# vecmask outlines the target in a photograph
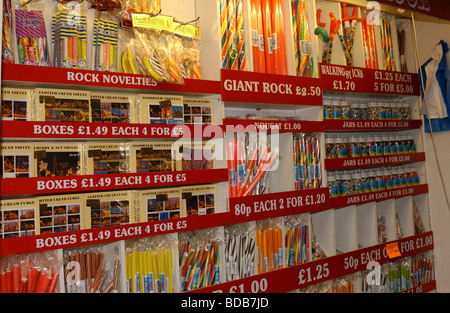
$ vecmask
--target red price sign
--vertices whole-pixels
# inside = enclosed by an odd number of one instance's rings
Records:
[[[314,212],[328,209],[328,197],[329,193],[327,188],[277,193],[245,197],[230,198],[229,202],[230,212],[233,216],[233,221],[249,221],[259,219],[295,214],[310,212]]]
[[[294,76],[290,76],[238,71],[228,70],[221,70],[222,98],[223,101],[237,102],[262,103],[297,104],[298,105],[322,105],[322,88],[320,79],[312,78],[305,78]]]
[[[419,80],[418,74],[377,70],[362,68],[336,65],[332,64],[320,64],[320,74],[323,80],[323,89],[330,91],[352,92],[371,93],[377,93],[401,95],[420,95]]]

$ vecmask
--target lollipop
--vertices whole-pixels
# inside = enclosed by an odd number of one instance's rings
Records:
[[[193,63],[193,58],[191,54],[189,53],[183,53],[180,58],[179,60],[180,62],[180,67],[183,78],[189,78],[190,71]]]

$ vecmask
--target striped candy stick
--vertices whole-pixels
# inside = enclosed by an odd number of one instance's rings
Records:
[[[29,18],[33,21],[31,27],[29,27],[30,47],[30,55],[32,55],[32,61],[34,65],[38,65],[37,64],[39,60],[39,56],[38,39],[40,36],[39,30],[38,29],[41,22],[40,19],[38,11],[32,10],[28,12],[28,14]]]
[[[344,38],[345,45],[347,46],[347,50],[349,50],[350,34],[350,18],[348,14],[348,10],[346,2],[341,4],[342,10],[342,21],[344,32],[343,36]]]
[[[360,18],[357,17],[358,13],[358,7],[355,5],[353,8],[352,14],[350,17],[351,25],[350,32],[349,51],[349,52],[352,56],[353,50],[353,46],[355,37],[356,29],[357,22],[362,22],[363,20],[364,19]]]
[[[227,40],[228,38],[228,11],[227,6],[228,0],[220,0],[220,17],[221,35],[222,57],[222,68],[225,69],[227,68],[228,60]]]
[[[271,18],[272,40],[273,65],[275,74],[281,74],[281,69],[280,48],[279,39],[278,34],[279,36],[279,30],[278,15],[279,13],[277,7],[277,0],[270,0],[270,6],[272,14]]]
[[[273,35],[271,20],[272,20],[271,0],[262,0],[261,2],[262,6],[262,10],[264,38],[264,46],[266,61],[266,72],[270,74],[274,74],[274,66],[273,45],[272,35]]]
[[[259,68],[261,73],[266,73],[267,71],[267,67],[265,50],[269,48],[265,46],[263,19],[263,17],[262,0],[253,0],[255,1],[257,16],[257,33],[259,52],[259,60],[260,58]]]
[[[390,60],[391,70],[394,71],[396,70],[394,58],[393,40],[392,36],[391,25],[391,24],[388,20],[388,32],[389,36],[388,37],[389,41],[390,55]]]
[[[369,50],[368,40],[368,35],[367,24],[366,19],[363,19],[362,24],[362,33],[363,39],[364,59],[366,68],[373,68],[371,62],[371,58]]]
[[[298,13],[298,10],[299,0],[291,0],[292,23],[293,29],[293,33],[294,39],[293,37],[294,47],[295,66],[295,70],[298,77],[299,74],[299,67],[300,63],[299,56],[299,36],[298,21],[297,17]]]
[[[25,37],[27,37],[27,32],[24,24],[25,20],[26,22],[27,12],[24,10],[17,9],[16,11],[15,9],[15,19],[16,23],[15,27],[16,31],[16,35],[18,44],[17,46],[19,59],[19,64],[24,64],[25,60],[27,59],[28,51],[28,50],[25,45]]]
[[[368,26],[370,36],[369,38],[371,45],[371,50],[372,58],[374,61],[374,67],[375,69],[379,69],[378,54],[376,43],[374,26],[373,24]]]
[[[329,15],[330,17],[330,29],[329,40],[328,59],[328,63],[331,64],[332,55],[333,45],[334,36],[337,32],[340,26],[340,21],[338,22],[334,16],[334,15],[331,11]]]
[[[384,28],[385,28],[384,21],[385,20],[380,20],[380,27],[381,41],[381,45],[383,52],[383,56],[384,60],[383,69],[385,70],[387,69],[386,52],[386,36]]]
[[[260,72],[260,57],[259,48],[258,31],[257,12],[256,1],[254,0],[250,0],[251,20],[251,38],[253,65],[253,71],[256,72]]]
[[[299,42],[300,63],[299,72],[299,76],[305,77],[310,75],[310,39],[309,26],[307,12],[306,2],[303,0],[301,0],[299,4],[298,12],[298,24],[300,29]]]
[[[282,6],[282,0],[276,0],[276,3],[277,15],[276,15],[278,27],[277,38],[277,42],[279,46],[280,63],[281,71],[280,71],[282,75],[288,75],[287,64],[286,39],[285,35],[284,20],[284,14]]]
[[[337,34],[341,43],[342,47],[344,51],[344,55],[346,59],[347,66],[352,66],[353,64],[353,58],[350,54],[348,50],[348,47],[342,34],[340,30],[338,30]]]
[[[247,63],[245,49],[244,26],[243,5],[243,0],[237,0],[236,5],[236,25],[237,29],[236,34],[238,61],[238,69],[241,70],[246,70],[246,61]]]
[[[331,12],[330,11],[329,16],[330,14],[331,24],[333,24],[336,30],[335,34],[336,33],[337,34],[341,44],[344,51],[345,59],[346,57],[346,62],[348,66],[352,65],[353,63],[351,56],[350,56],[348,51],[346,42],[340,29],[341,24],[341,20],[337,20],[335,17],[333,12]]]
[[[235,11],[236,4],[236,0],[227,0],[228,22],[228,29],[227,44],[228,60],[228,64],[227,69],[238,70],[237,50],[236,39],[236,9]]]

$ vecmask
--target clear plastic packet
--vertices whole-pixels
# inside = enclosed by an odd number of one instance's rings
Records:
[[[286,266],[292,266],[302,264],[308,262],[310,259],[309,254],[310,256],[309,246],[310,248],[310,241],[308,221],[309,219],[308,214],[302,214],[298,215],[284,216],[284,232],[285,252]]]
[[[320,140],[318,134],[314,133],[294,133],[294,140],[293,153],[294,159],[295,181],[295,190],[303,190],[320,188],[322,184],[320,157]]]
[[[8,256],[0,258],[0,293],[55,293],[60,292],[59,277],[60,275],[59,270],[62,264],[62,260],[58,256],[56,251],[44,251],[42,252]]]
[[[177,22],[174,22],[174,43],[178,59],[179,65],[183,78],[194,79],[202,79],[202,73],[200,59],[201,37],[201,32],[200,27],[190,24],[185,24]]]
[[[183,79],[174,43],[173,22],[173,18],[169,16],[159,15],[154,16],[146,14],[132,13],[133,27],[137,48],[134,52],[139,54],[138,60],[142,65],[145,74],[151,76],[157,83],[183,83]]]
[[[48,47],[46,28],[44,17],[44,13],[46,4],[40,1],[28,1],[20,0],[15,2],[14,17],[17,53],[18,55],[18,59],[16,63],[21,64],[43,66],[50,66],[52,63],[49,56],[50,51]],[[5,42],[9,40],[7,31],[4,35],[5,37]],[[7,55],[7,52],[3,55]]]
[[[119,28],[119,42],[121,43],[120,64],[120,72],[128,74],[144,74],[144,69],[142,65],[142,61],[140,59],[140,55],[137,53],[138,49],[137,38],[136,40],[135,34],[132,28],[124,27]]]
[[[52,16],[51,25],[51,34],[53,50],[53,58],[52,63],[54,67],[58,67],[76,69],[88,69],[87,38],[87,17],[88,3],[74,1],[65,3],[59,2]]]
[[[97,71],[118,72],[118,49],[119,27],[119,23],[118,19],[114,14],[107,12],[97,13],[93,23],[92,38],[92,42],[91,59],[92,69]]]
[[[14,52],[15,50],[14,38],[13,27],[13,0],[3,0],[3,4],[2,27],[2,62],[10,64],[14,64],[15,60]]]
[[[220,265],[222,261],[221,256],[221,247],[223,244],[223,234],[220,233],[220,228],[213,228],[181,233],[179,235],[179,255],[180,277],[180,292],[193,290],[222,283]]]
[[[117,293],[119,290],[119,279],[120,263],[118,249],[107,257],[104,245],[91,245],[89,246],[72,248],[64,250],[64,277],[66,293]]]
[[[434,280],[434,255],[433,251],[428,251],[411,257],[411,275],[412,287],[416,287],[432,281]]]
[[[263,133],[249,132],[226,132],[225,137],[227,144],[227,161],[230,178],[229,185],[230,197],[240,197],[254,195],[264,194],[269,192],[268,188],[269,182],[269,173],[277,159],[279,155],[279,151],[277,148],[271,149],[270,142],[270,137]]]
[[[155,236],[131,240],[126,242],[126,259],[127,289],[127,293],[173,293],[175,290],[176,250],[177,248],[176,235],[165,235]]]
[[[225,255],[226,277],[226,281],[231,281],[233,280],[251,276],[255,274],[256,243],[254,223],[244,223],[242,224],[236,224],[225,227]]]
[[[283,254],[282,223],[282,219],[274,218],[276,219],[271,219],[261,220],[256,222],[256,229],[257,259],[257,264],[258,274],[265,273],[286,267],[285,266],[285,262]]]
[[[331,280],[327,281],[326,281],[316,284],[306,287],[305,292],[308,293],[333,293],[333,281]]]

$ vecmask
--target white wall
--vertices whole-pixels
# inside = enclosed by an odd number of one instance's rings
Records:
[[[426,166],[427,178],[429,186],[429,198],[431,221],[431,225],[434,235],[435,272],[438,292],[450,292],[450,272],[448,269],[448,263],[450,259],[450,210],[446,204],[444,190],[445,189],[450,196],[450,131],[445,132],[433,133],[436,149],[434,152],[430,134],[424,134],[424,147],[426,154]],[[419,50],[420,65],[430,58],[433,48],[441,39],[450,44],[450,25],[416,21],[417,38]],[[440,178],[436,159],[436,155],[439,161],[444,179],[443,184]]]

